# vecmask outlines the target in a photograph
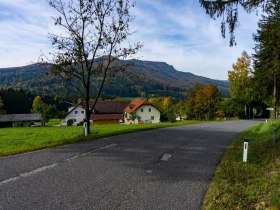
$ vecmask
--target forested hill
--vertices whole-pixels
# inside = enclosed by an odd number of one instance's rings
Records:
[[[224,96],[229,96],[228,83],[227,81],[214,80],[204,77],[194,75],[190,73],[178,71],[166,63],[162,62],[156,62],[136,60],[134,66],[135,67],[129,69],[120,75],[114,80],[112,85],[108,86],[104,91],[104,94],[108,96],[133,97],[143,96],[144,93],[148,95],[157,96],[163,96],[170,95],[178,98],[181,97],[188,87],[193,86],[196,82],[204,84],[215,83],[219,88]],[[27,90],[35,94],[51,94],[52,90],[56,89],[57,90],[63,91],[63,88],[59,82],[55,79],[50,78],[46,76],[46,69],[41,67],[39,64],[33,64],[28,66],[9,68],[0,68],[0,88],[17,88]]]

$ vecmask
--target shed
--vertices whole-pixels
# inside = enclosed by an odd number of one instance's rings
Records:
[[[43,122],[41,115],[37,113],[30,113],[28,114],[4,114],[0,115],[0,127],[26,127],[34,125],[39,125],[41,126]]]

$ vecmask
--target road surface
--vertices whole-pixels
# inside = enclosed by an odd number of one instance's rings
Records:
[[[80,143],[23,154],[0,158],[0,209],[21,209],[143,209],[189,209],[193,210],[200,209],[209,183],[225,150],[233,138],[246,128],[260,122],[251,120],[252,121],[235,121],[199,124],[153,130],[122,135],[106,138],[99,141]]]

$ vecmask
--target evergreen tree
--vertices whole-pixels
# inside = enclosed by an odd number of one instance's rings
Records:
[[[32,103],[34,96],[29,93],[26,93],[26,92],[22,90],[8,89],[0,89],[0,94],[2,99],[5,103],[3,108],[5,109],[7,113],[12,114],[17,114],[30,113]]]
[[[256,43],[254,59],[254,66],[255,70],[254,75],[254,86],[255,92],[257,92],[259,96],[259,100],[267,101],[267,105],[272,105],[276,109],[279,103],[280,96],[279,92],[280,66],[280,2],[275,0],[270,2],[266,9],[266,13],[259,22],[258,26],[259,28],[254,36]],[[275,117],[277,117],[276,114],[278,112],[275,112]]]
[[[254,9],[261,8],[265,11],[268,6],[269,8],[270,2],[276,1],[280,1],[278,0],[200,0],[198,1],[202,4],[200,5],[205,9],[207,14],[213,19],[220,18],[222,19],[221,24],[221,32],[223,37],[225,37],[226,32],[226,28],[228,28],[228,31],[230,35],[230,46],[232,46],[236,44],[235,40],[235,36],[234,33],[239,24],[238,19],[240,9],[243,9],[248,13],[252,12]]]
[[[6,112],[4,109],[4,103],[2,99],[1,98],[0,96],[0,114],[5,114]]]
[[[251,65],[251,59],[249,55],[244,51],[241,57],[237,59],[236,63],[232,65],[232,70],[228,72],[228,78],[230,86],[230,91],[231,97],[239,102],[243,107],[244,105],[244,114],[245,118],[250,118],[247,113],[250,113],[250,105],[252,101],[253,96],[252,95],[253,93],[251,85],[251,79],[252,75],[251,72],[252,72],[250,67]]]

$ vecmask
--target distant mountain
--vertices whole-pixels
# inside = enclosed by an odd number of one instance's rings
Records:
[[[163,62],[154,62],[137,60],[132,68],[128,69],[123,73],[115,78],[112,84],[104,89],[104,94],[109,96],[132,97],[137,97],[144,94],[147,96],[165,96],[169,95],[174,97],[181,98],[188,87],[192,87],[195,83],[208,84],[212,83],[216,84],[224,96],[229,96],[229,86],[228,81],[215,80],[200,76],[197,76],[191,73],[178,71],[174,67]],[[51,94],[54,89],[64,92],[64,89],[60,83],[55,79],[47,76],[47,70],[39,64],[33,64],[28,66],[8,68],[0,68],[0,88],[19,88],[30,91],[31,93],[38,94]],[[130,62],[129,60],[124,62]]]

